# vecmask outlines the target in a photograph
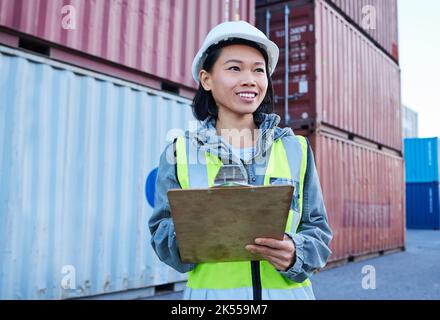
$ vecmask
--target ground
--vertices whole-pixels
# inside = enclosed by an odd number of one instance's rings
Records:
[[[353,262],[334,268],[322,271],[311,278],[316,298],[322,300],[343,299],[356,300],[379,299],[420,299],[424,300],[433,299],[440,299],[440,231],[407,230],[406,247],[405,251],[382,256],[358,262]],[[182,292],[161,294],[148,299],[171,299],[178,300],[182,299]],[[365,285],[372,287],[375,283],[375,289],[364,289]],[[375,282],[371,279],[375,272]]]

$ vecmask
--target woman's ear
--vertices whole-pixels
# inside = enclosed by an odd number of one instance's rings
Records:
[[[205,91],[210,91],[211,89],[211,78],[210,74],[206,71],[202,69],[199,73],[200,84],[201,84]]]

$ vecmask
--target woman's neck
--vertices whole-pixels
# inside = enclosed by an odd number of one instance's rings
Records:
[[[239,115],[231,113],[221,113],[219,109],[218,117],[216,123],[216,130],[218,135],[223,137],[227,141],[234,147],[237,148],[254,147],[257,134],[258,127],[256,126],[253,118],[253,114]]]

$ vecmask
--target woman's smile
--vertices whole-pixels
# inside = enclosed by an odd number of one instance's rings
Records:
[[[255,92],[251,91],[243,91],[236,94],[241,102],[248,104],[254,103],[256,101],[256,97],[259,95]]]

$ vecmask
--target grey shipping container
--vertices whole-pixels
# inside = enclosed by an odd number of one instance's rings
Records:
[[[150,244],[148,221],[153,209],[150,203],[146,201],[145,192],[151,189],[160,155],[166,143],[189,126],[189,121],[193,119],[189,100],[156,91],[8,48],[0,46],[0,190],[0,299],[55,299],[90,296],[142,288],[153,294],[154,286],[184,281],[186,276],[178,273],[158,260]]]

